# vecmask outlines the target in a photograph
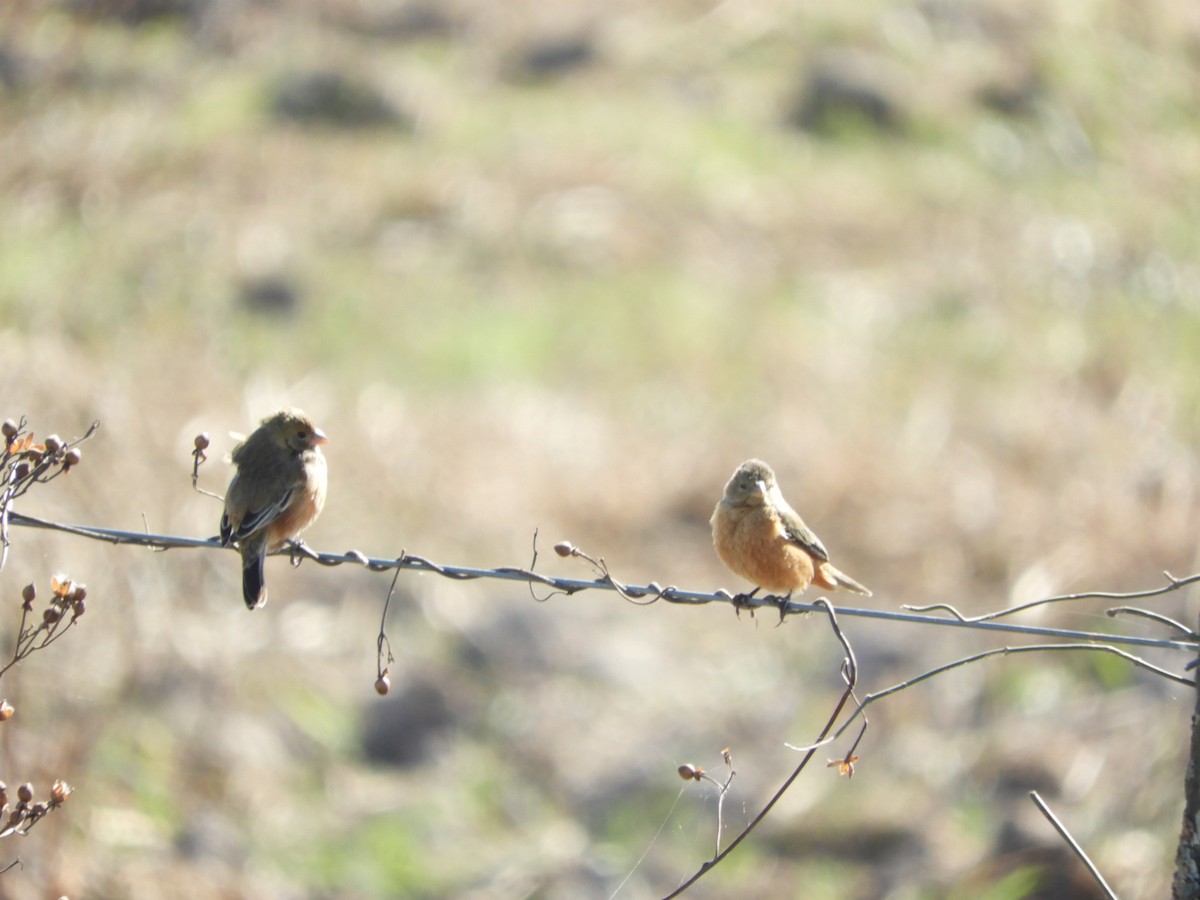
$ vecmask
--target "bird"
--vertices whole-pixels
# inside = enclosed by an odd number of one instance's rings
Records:
[[[329,438],[299,409],[284,409],[262,420],[258,428],[232,451],[232,460],[237,468],[226,493],[224,510],[220,522],[220,539],[223,546],[236,542],[242,561],[243,599],[250,610],[261,608],[267,601],[264,566],[266,554],[278,550],[310,526],[321,512],[327,492],[327,464],[320,447]]]
[[[781,494],[774,472],[768,464],[758,459],[744,461],[734,472],[711,518],[714,547],[723,564],[734,573],[756,584],[749,597],[761,589],[788,597],[795,591],[804,591],[812,583],[829,590],[843,589],[867,596],[872,595],[870,590],[832,565],[826,548]]]

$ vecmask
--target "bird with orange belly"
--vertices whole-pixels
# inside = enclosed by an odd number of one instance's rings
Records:
[[[803,591],[812,583],[829,590],[844,589],[870,597],[871,591],[832,565],[824,545],[783,497],[772,469],[763,460],[751,459],[741,464],[730,479],[711,519],[714,545],[720,559],[731,571],[757,585],[750,597],[760,589],[789,597],[795,591]]]
[[[327,436],[300,410],[282,410],[263,420],[259,428],[233,450],[232,459],[237,468],[228,488],[220,528],[221,544],[236,542],[242,558],[244,600],[250,610],[262,607],[267,601],[264,555],[280,549],[313,523],[324,505],[327,486],[327,466],[319,445],[327,442]]]

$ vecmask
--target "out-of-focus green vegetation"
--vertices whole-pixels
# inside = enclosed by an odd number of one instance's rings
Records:
[[[81,467],[39,494],[33,513],[113,527],[212,535],[220,507],[189,488],[191,436],[214,436],[202,483],[220,492],[232,437],[278,405],[306,406],[330,435],[331,499],[310,543],[477,566],[528,564],[535,526],[547,572],[588,575],[545,551],[563,536],[605,559],[619,579],[744,590],[714,559],[706,522],[728,473],[748,455],[771,461],[787,494],[847,570],[877,591],[868,605],[950,602],[971,613],[1062,591],[1144,588],[1196,568],[1200,362],[1198,279],[1200,133],[1193,120],[1200,20],[1178,4],[824,3],[519,4],[224,0],[15,0],[0,7],[0,415],[28,415],[37,432],[77,433],[102,420]],[[724,808],[729,839],[784,778],[831,708],[841,657],[821,620],[736,619],[728,609],[637,608],[600,594],[533,603],[522,588],[403,575],[391,623],[393,696],[372,693],[383,575],[270,563],[271,605],[249,618],[239,604],[232,554],[147,554],[18,529],[0,598],[60,567],[89,583],[89,617],[80,630],[4,679],[20,715],[6,725],[0,779],[41,767],[80,790],[19,848],[26,868],[5,875],[10,896],[606,897],[633,871],[619,897],[659,897],[709,857],[716,825],[715,791],[674,777],[682,761],[717,771],[729,746],[738,772]],[[694,897],[1032,897],[1041,872],[1067,872],[1066,851],[1023,798],[1034,787],[1050,800],[1125,898],[1162,896],[1170,874],[1190,705],[1185,694],[1105,657],[990,660],[877,705],[854,780],[810,771],[740,852],[697,885]],[[981,637],[846,622],[868,692],[991,644]],[[1089,630],[1150,628],[1085,603],[1046,610],[1036,621]],[[1152,601],[1155,610],[1194,621],[1193,594]]]

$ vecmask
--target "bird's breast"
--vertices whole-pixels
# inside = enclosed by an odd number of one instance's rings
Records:
[[[733,572],[768,591],[782,593],[805,589],[814,577],[813,557],[788,540],[778,515],[768,506],[739,507],[722,502],[717,506],[712,519],[714,546],[723,563]]]

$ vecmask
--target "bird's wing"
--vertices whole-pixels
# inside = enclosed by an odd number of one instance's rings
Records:
[[[230,526],[226,517],[222,518],[222,536],[229,535],[226,540],[240,540],[257,531],[269,524],[280,516],[287,508],[298,488],[294,486],[285,491],[272,502],[255,509],[248,509],[235,531]]]
[[[803,521],[784,499],[780,496],[776,498],[775,506],[778,513],[782,530],[786,539],[799,546],[815,558],[821,561],[828,561],[830,556],[818,537]]]

